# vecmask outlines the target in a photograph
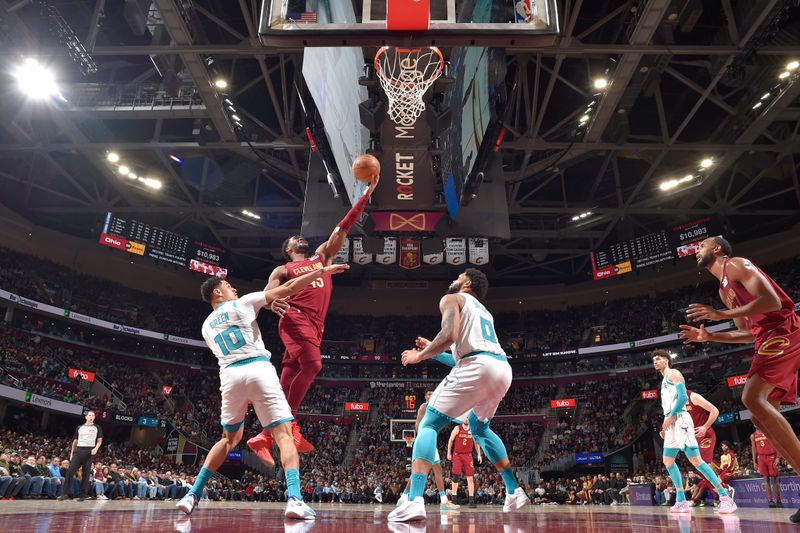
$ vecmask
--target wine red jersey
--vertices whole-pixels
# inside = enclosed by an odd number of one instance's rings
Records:
[[[685,408],[692,418],[693,424],[695,428],[705,425],[709,417],[709,413],[703,408],[693,404],[691,401],[692,391],[688,391],[689,400],[686,404]]]
[[[315,325],[320,339],[324,331],[324,321],[329,305],[332,292],[332,275],[324,274],[305,288],[289,298],[290,305],[300,310],[304,316]],[[316,254],[304,260],[286,263],[287,281],[324,267],[323,258]],[[287,313],[280,320],[293,320],[293,313]]]
[[[753,265],[766,279],[780,299],[781,309],[745,318],[748,326],[755,339],[756,354],[768,356],[775,350],[782,350],[790,343],[784,338],[774,339],[780,337],[794,333],[800,329],[800,320],[795,311],[795,303],[775,281],[765,273]],[[730,310],[747,304],[755,299],[742,284],[728,279],[726,271],[729,259],[725,257],[720,284],[719,293],[723,302]]]
[[[757,456],[762,456],[777,455],[777,451],[762,432],[756,430],[754,437],[756,452]]]
[[[459,426],[458,431],[454,445],[454,453],[463,454],[472,454],[474,446],[473,438],[470,432],[463,430],[463,428]]]

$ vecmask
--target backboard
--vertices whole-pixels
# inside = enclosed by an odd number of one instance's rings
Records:
[[[263,45],[276,47],[363,46],[406,45],[411,44],[433,46],[545,46],[553,43],[559,30],[558,13],[555,0],[430,0],[430,23],[427,31],[388,31],[387,26],[387,0],[263,0],[259,32]]]

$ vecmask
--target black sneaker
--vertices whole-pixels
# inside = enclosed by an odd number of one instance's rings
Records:
[[[777,508],[784,508],[783,504],[781,500],[778,500],[777,503]]]
[[[79,496],[75,499],[80,502],[85,501],[86,498],[83,496]]]
[[[789,517],[789,520],[793,523],[800,523],[800,508],[799,510]]]
[[[58,501],[63,501],[71,498],[67,495],[62,495],[57,498]]]
[[[771,508],[776,508],[776,505],[774,501],[770,500],[768,504],[768,507]]]

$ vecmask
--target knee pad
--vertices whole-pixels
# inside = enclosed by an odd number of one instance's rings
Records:
[[[436,454],[436,440],[438,433],[449,421],[446,417],[431,409],[427,409],[425,415],[420,423],[418,435],[414,442],[412,450],[412,461],[416,459],[422,459],[433,464]]]
[[[481,422],[473,412],[470,412],[468,418],[470,429],[474,438],[483,449],[486,456],[493,464],[508,457],[507,451],[502,441],[497,434],[492,431],[489,427],[490,420],[486,420],[485,422]]]

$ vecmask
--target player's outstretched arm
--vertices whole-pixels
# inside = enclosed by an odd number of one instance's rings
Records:
[[[264,289],[266,291],[276,288],[285,282],[288,276],[288,273],[285,265],[280,265],[271,272],[268,282]],[[276,298],[271,302],[270,307],[271,311],[281,317],[285,314],[289,307],[288,302],[282,298]]]
[[[451,432],[450,437],[448,441],[447,452],[447,459],[452,461],[452,450],[453,444],[457,436],[458,432],[458,426],[455,426]]]
[[[703,324],[698,328],[687,325],[680,325],[679,337],[684,340],[684,344],[688,344],[692,342],[711,342],[741,344],[747,344],[752,343],[756,340],[747,326],[745,319],[741,318],[734,318],[737,329],[732,331],[722,332],[708,332]]]
[[[376,176],[365,191],[361,198],[354,204],[345,216],[337,225],[334,229],[328,240],[323,243],[316,249],[316,253],[322,257],[326,264],[330,264],[335,255],[339,252],[349,231],[361,216],[373,192],[377,186],[380,176]]]
[[[288,297],[298,292],[326,273],[333,275],[343,272],[350,267],[346,264],[339,264],[335,265],[329,265],[298,277],[284,283],[275,288],[265,290],[266,305],[270,305],[275,299]]]
[[[454,294],[447,294],[440,301],[440,310],[442,314],[442,319],[440,332],[436,336],[423,350],[407,350],[402,353],[402,361],[403,365],[414,364],[438,355],[451,346],[451,344],[457,340],[458,332],[460,329],[460,309],[458,296]]]

